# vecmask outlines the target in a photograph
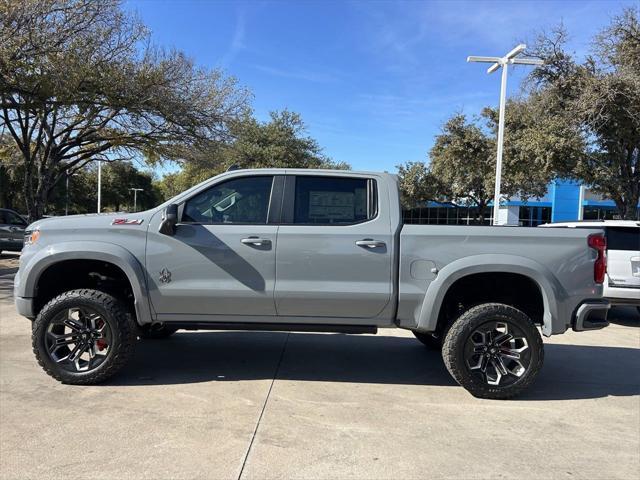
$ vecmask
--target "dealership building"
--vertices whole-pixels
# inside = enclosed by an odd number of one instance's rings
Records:
[[[539,199],[530,199],[526,200],[514,199],[503,202],[500,207],[499,216],[501,224],[527,226],[536,226],[543,223],[582,220],[615,219],[617,214],[616,207],[613,201],[604,199],[599,195],[592,192],[587,187],[576,181],[557,180],[551,182],[545,196]],[[427,205],[410,209],[404,211],[404,218],[406,223],[427,224],[464,224],[473,223],[478,214],[478,209],[472,205],[466,206],[460,206],[429,201]],[[488,208],[484,215],[484,224],[491,224],[491,212]],[[640,204],[635,218],[640,219]]]

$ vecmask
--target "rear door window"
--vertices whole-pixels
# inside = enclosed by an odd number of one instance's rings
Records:
[[[607,248],[610,250],[615,250],[636,251],[640,250],[640,228],[612,227],[607,227],[606,231],[607,243]]]
[[[374,217],[376,213],[372,191],[375,183],[365,178],[353,178],[302,176],[297,176],[295,182],[294,219],[293,224],[300,224],[350,225],[366,221]]]

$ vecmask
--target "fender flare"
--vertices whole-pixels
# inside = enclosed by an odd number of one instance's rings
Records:
[[[563,303],[557,300],[567,297],[567,293],[549,269],[541,264],[529,258],[514,255],[500,254],[482,254],[462,258],[447,265],[437,274],[437,278],[428,285],[417,319],[418,329],[426,331],[435,331],[440,311],[445,295],[456,281],[469,275],[484,273],[509,273],[520,274],[533,280],[540,290],[544,304],[543,325],[543,335],[548,336],[557,331],[554,327],[554,321],[564,318],[564,312],[558,310]]]
[[[106,242],[90,241],[79,241],[75,242],[62,242],[46,247],[39,251],[30,259],[24,270],[29,273],[20,282],[19,291],[15,294],[20,297],[31,298],[35,297],[36,287],[42,274],[51,266],[64,260],[95,260],[110,263],[120,268],[129,280],[134,296],[134,306],[138,324],[142,325],[153,321],[147,290],[146,278],[143,267],[135,256],[131,252],[120,246]]]

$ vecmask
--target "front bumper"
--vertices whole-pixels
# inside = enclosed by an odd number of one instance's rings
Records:
[[[573,330],[578,332],[582,331],[595,330],[601,329],[609,325],[607,318],[607,315],[611,305],[608,301],[588,301],[581,304],[577,309],[574,315],[572,326]]]
[[[19,314],[30,319],[34,319],[35,317],[33,307],[33,299],[29,298],[17,297],[17,295],[14,299],[16,308],[18,313]]]

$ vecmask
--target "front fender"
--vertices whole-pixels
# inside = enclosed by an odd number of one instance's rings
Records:
[[[439,271],[436,278],[429,285],[425,294],[418,316],[418,330],[435,331],[441,306],[445,296],[450,287],[459,279],[472,274],[496,272],[521,274],[532,279],[540,289],[544,303],[543,332],[546,336],[565,330],[566,326],[560,320],[566,318],[565,305],[564,299],[568,297],[567,293],[558,280],[547,267],[529,258],[514,255],[500,254],[484,254],[461,258],[447,265]]]
[[[67,260],[96,260],[110,263],[120,268],[126,275],[131,285],[134,296],[134,303],[138,324],[152,323],[152,316],[147,291],[146,278],[143,267],[136,257],[129,251],[122,247],[111,243],[94,241],[76,241],[58,243],[47,246],[30,257],[25,265],[21,265],[20,281],[15,292],[16,297],[31,298],[35,297],[36,287],[41,276],[47,268],[59,262]]]

